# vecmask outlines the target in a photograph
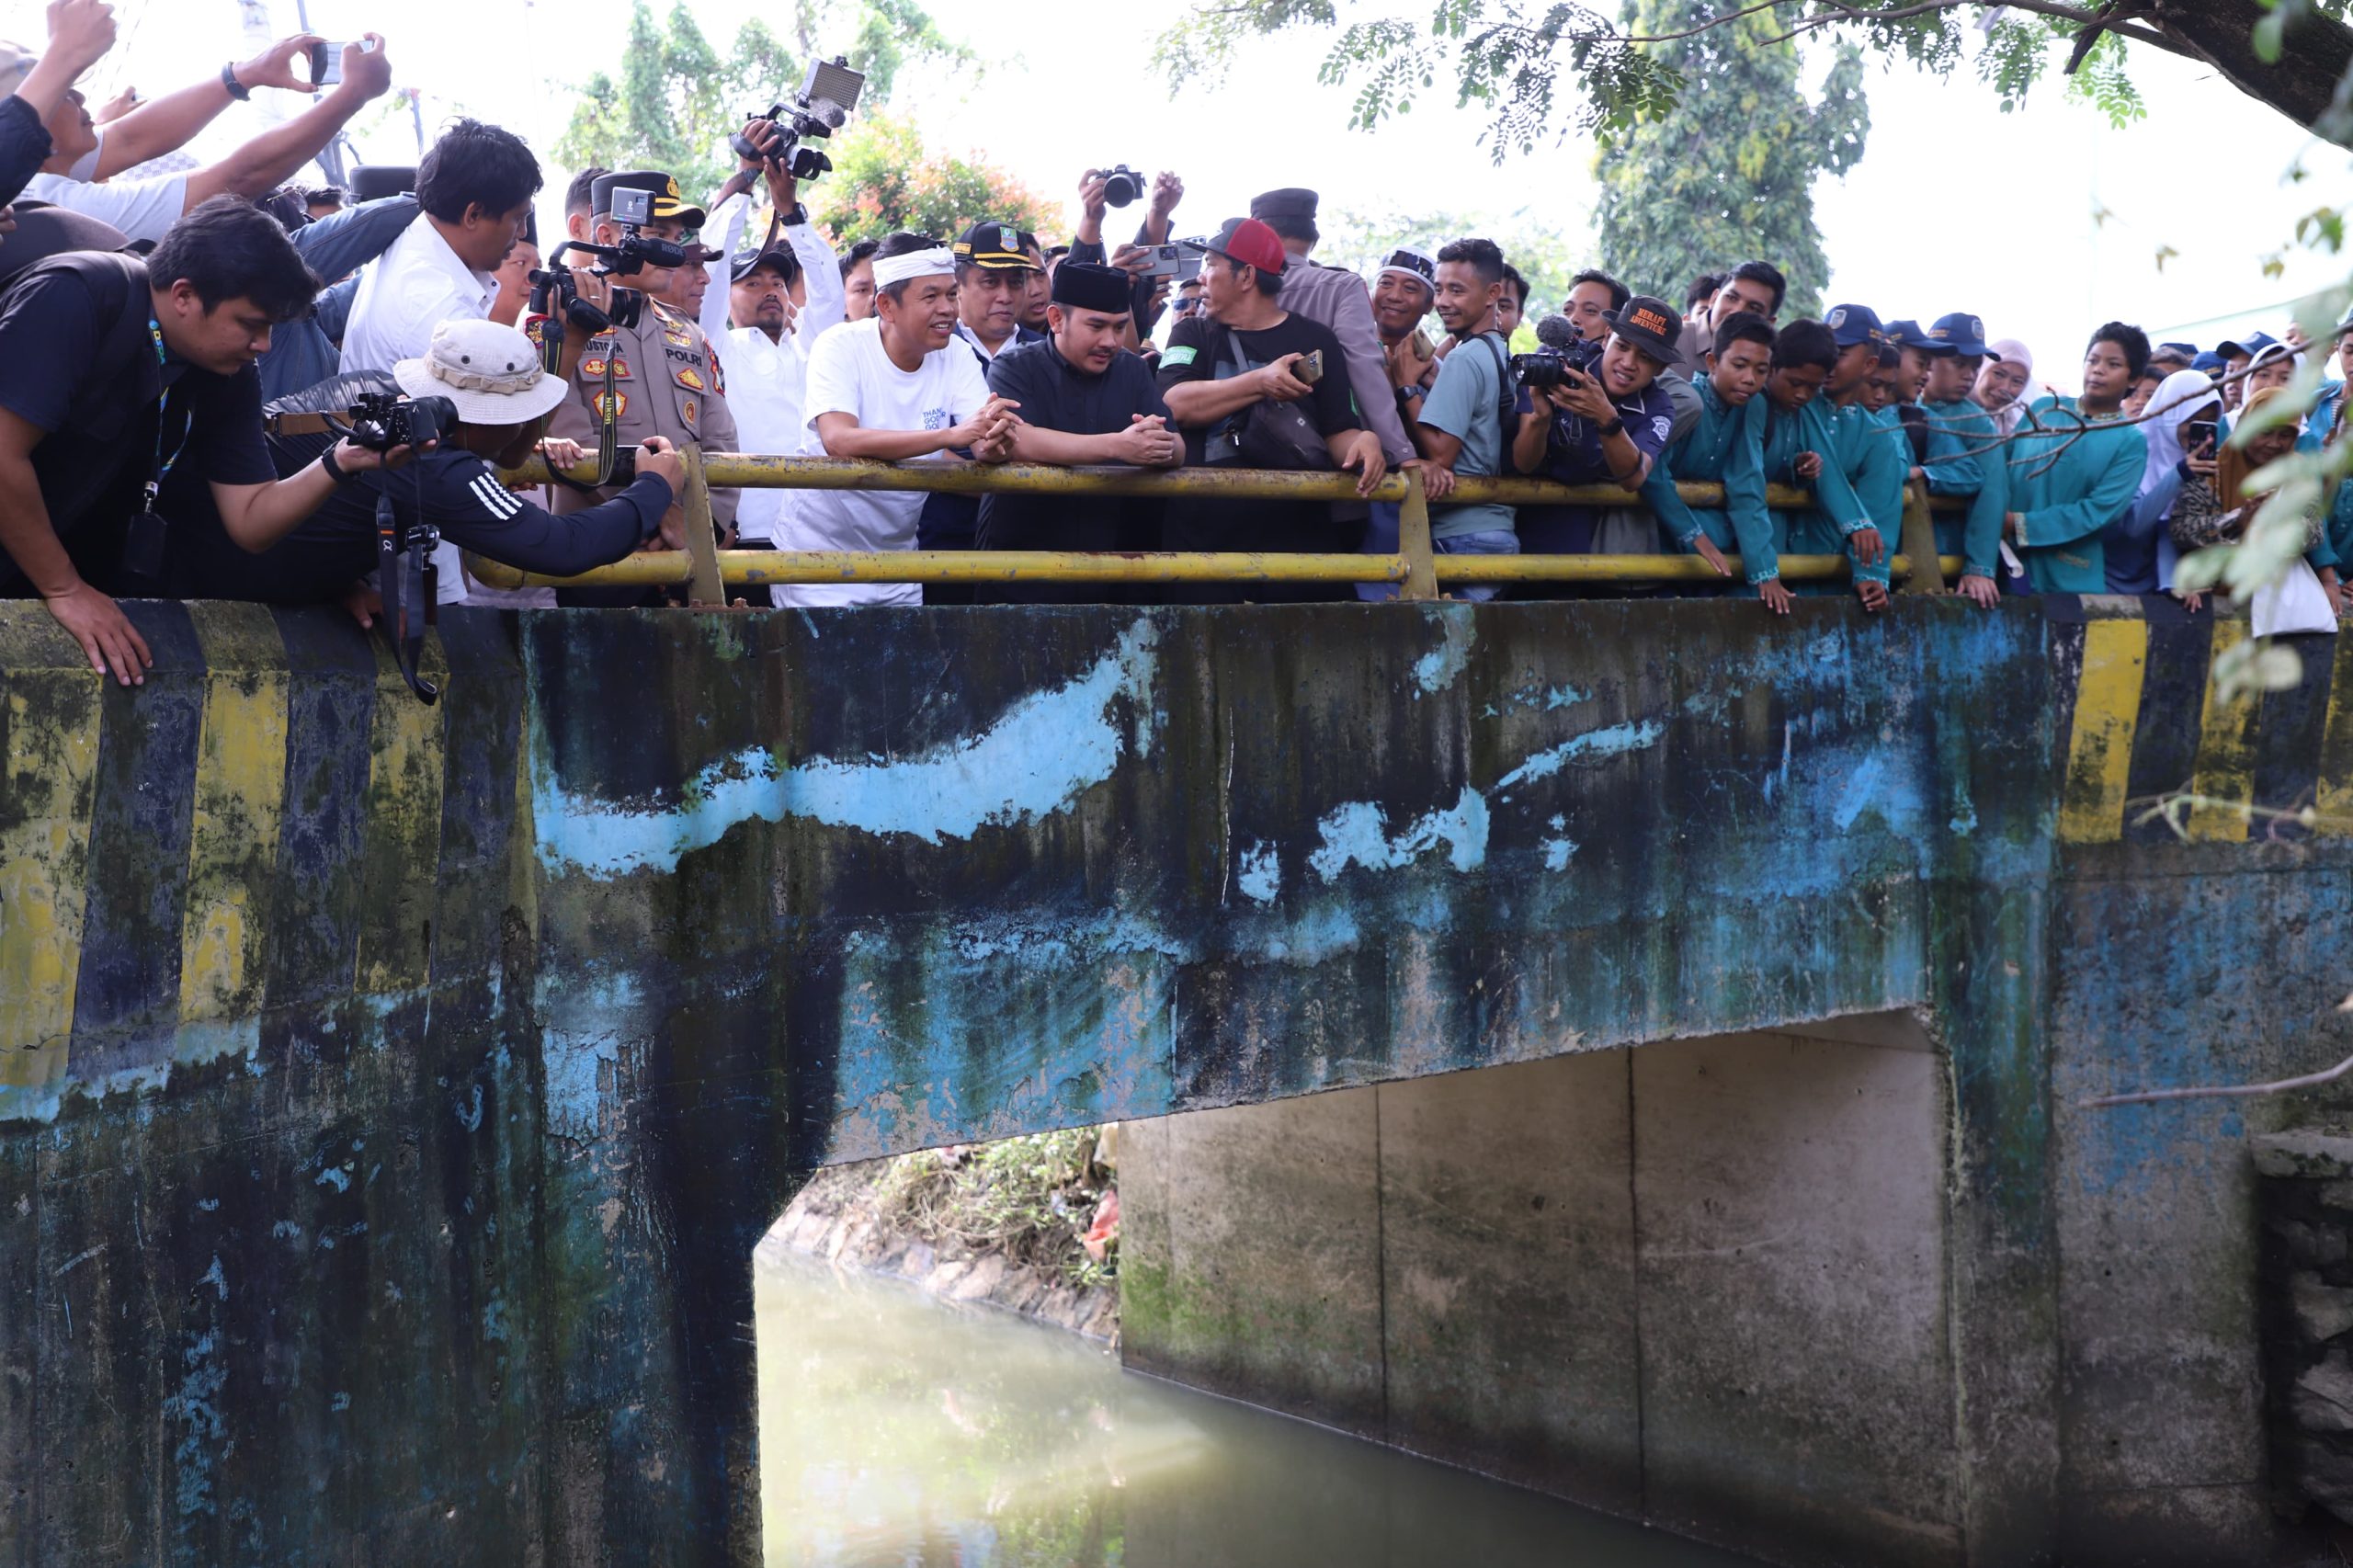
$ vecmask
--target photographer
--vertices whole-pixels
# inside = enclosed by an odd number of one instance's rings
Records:
[[[797,199],[797,181],[773,162],[764,174],[779,219],[769,232],[783,241],[745,244],[731,259],[731,319],[737,324],[727,335],[733,380],[727,397],[743,444],[748,451],[799,456],[810,438],[802,414],[811,344],[844,318],[845,300],[838,260]],[[771,545],[786,493],[778,489],[754,489],[742,494],[736,516],[740,544]],[[758,145],[767,142],[756,123],[745,134]],[[736,233],[739,223],[731,221],[725,232]]]
[[[1380,437],[1360,426],[1340,368],[1339,342],[1330,329],[1277,303],[1289,259],[1276,233],[1262,222],[1236,218],[1201,244],[1207,313],[1177,323],[1158,369],[1159,387],[1186,438],[1188,464],[1358,470],[1359,495],[1377,485],[1388,469]],[[1353,551],[1362,531],[1358,524],[1335,522],[1330,503],[1236,502],[1203,497],[1171,502],[1165,532],[1170,550]],[[1185,596],[1189,602],[1278,601],[1355,597],[1314,585],[1199,585]],[[1312,380],[1299,374],[1310,358],[1321,361]]]
[[[1506,289],[1503,254],[1484,238],[1453,241],[1438,252],[1434,308],[1454,343],[1420,409],[1414,436],[1426,463],[1427,494],[1434,499],[1452,493],[1459,475],[1495,476],[1504,472],[1506,415],[1513,402],[1508,345],[1497,324]],[[1489,503],[1431,507],[1430,523],[1434,547],[1440,553],[1515,554],[1519,550],[1511,507]],[[1500,590],[1495,585],[1472,585],[1459,590],[1459,597],[1482,601],[1495,598]]]
[[[693,321],[661,302],[672,268],[645,264],[605,276],[583,265],[570,275],[581,301],[609,315],[618,289],[645,295],[636,323],[597,332],[565,316],[560,365],[574,394],[557,407],[550,435],[597,451],[601,434],[608,429],[615,450],[657,438],[677,448],[696,442],[713,451],[736,451],[740,436],[726,401],[717,354]],[[612,216],[616,190],[642,190],[651,195],[650,214],[638,237],[676,244],[705,222],[703,210],[686,202],[675,177],[655,170],[601,175],[592,185],[591,244],[611,249],[630,238]],[[660,594],[631,589],[562,589],[561,604],[610,608],[659,601]],[[559,516],[588,509],[617,494],[616,485],[591,488],[560,487],[553,497]],[[731,537],[742,493],[714,486],[710,493],[714,525],[722,542]],[[685,548],[684,506],[675,504],[664,522],[663,538],[669,548]]]
[[[24,271],[0,297],[0,592],[38,592],[100,672],[136,685],[152,661],[146,644],[109,597],[162,571],[169,532],[153,498],[174,474],[206,484],[227,535],[247,549],[266,549],[327,499],[339,477],[383,465],[389,456],[344,443],[293,477],[279,480],[263,441],[256,358],[275,324],[305,311],[319,285],[276,222],[243,198],[220,197],[176,223],[146,261],[117,253],[77,252],[51,257]]]
[[[1604,314],[1609,334],[1597,351],[1585,340],[1552,351],[1559,369],[1549,386],[1523,378],[1511,454],[1515,469],[1571,484],[1614,483],[1631,494],[1640,491],[1659,452],[1674,436],[1675,406],[1657,379],[1680,359],[1676,346],[1682,325],[1677,313],[1660,299],[1631,295],[1624,307]],[[1566,506],[1524,509],[1519,528],[1522,551],[1529,553],[1587,553],[1593,549],[1598,511],[1595,508]]]
[[[347,599],[356,583],[379,566],[377,499],[388,496],[403,533],[421,521],[438,528],[445,543],[528,571],[564,576],[620,560],[653,538],[684,484],[682,463],[669,444],[655,438],[640,450],[634,481],[599,506],[558,516],[500,486],[496,471],[519,465],[538,448],[548,416],[569,394],[563,379],[545,370],[535,347],[518,329],[489,322],[460,320],[440,324],[426,355],[401,362],[378,384],[416,399],[446,399],[456,421],[404,472],[358,473],[338,486],[329,500],[275,547],[251,556],[218,526],[192,528],[174,541],[172,595],[295,604]],[[288,402],[338,410],[355,394],[348,381]],[[577,460],[578,450],[558,441],[549,455],[559,465]]]
[[[391,68],[381,36],[369,34],[343,47],[342,81],[321,96],[293,68],[321,40],[308,34],[290,38],[242,65],[226,65],[206,82],[133,109],[99,131],[79,92],[70,92],[45,119],[53,151],[23,195],[85,213],[119,229],[133,241],[158,241],[175,222],[217,194],[262,198],[314,158],[363,108],[390,90]],[[109,177],[178,149],[227,108],[262,85],[319,97],[313,107],[260,134],[217,163],[185,173],[128,182]]]
[[[902,233],[882,243],[872,261],[877,288],[875,315],[829,331],[813,344],[804,407],[817,443],[809,449],[830,456],[897,463],[961,449],[977,461],[1001,462],[1010,456],[1015,411],[1006,400],[990,394],[970,347],[953,340],[957,317],[954,256],[936,238]],[[914,548],[925,495],[920,493],[808,490],[792,491],[777,527],[778,547],[790,550],[901,551]],[[925,595],[918,585],[849,584],[782,585],[772,591],[779,606],[921,604]]]
[[[1169,425],[1168,409],[1144,360],[1121,346],[1131,305],[1130,280],[1122,271],[1067,261],[1054,273],[1048,339],[1010,349],[997,358],[988,373],[992,391],[1022,412],[1011,434],[1015,460],[1061,465],[1103,464],[1173,469],[1184,460],[1184,442]],[[1161,541],[1162,505],[1151,498],[1097,496],[1066,498],[1007,494],[981,498],[977,546],[984,550],[1153,551]],[[995,602],[1118,602],[1121,596],[1112,586],[1017,582],[974,597]]]

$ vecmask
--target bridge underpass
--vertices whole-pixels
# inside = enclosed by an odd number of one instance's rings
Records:
[[[229,606],[134,606],[158,665],[144,691],[100,690],[37,606],[0,606],[0,1561],[207,1561],[752,1562],[757,1557],[749,1256],[808,1169],[933,1143],[1227,1107],[1525,1062],[1620,1074],[1635,1134],[1708,1036],[1820,1034],[1818,1019],[1916,1017],[1888,1202],[1921,1201],[1918,1138],[1933,1120],[1937,1350],[1899,1425],[1949,1428],[1948,1462],[1875,1534],[1873,1477],[1790,1453],[1831,1441],[1825,1407],[1785,1401],[1672,1499],[1677,1520],[1796,1560],[1922,1562],[2241,1561],[2268,1539],[2244,1133],[2298,1109],[2279,1103],[2075,1110],[2085,1094],[2308,1070],[2346,1054],[2331,1008],[2353,958],[2343,841],[2209,809],[2181,843],[2126,801],[2174,789],[2342,814],[2353,756],[2353,679],[2323,640],[2299,689],[2223,705],[2205,676],[2243,627],[2131,602],[1908,603],[1870,624],[1826,598],[1779,622],[1734,602],[811,613],[751,618],[457,612],[444,625],[445,702],[418,708],[388,662],[333,616]],[[1746,1056],[1739,1108],[1789,1146],[1852,1120]],[[1692,1340],[1737,1342],[1742,1276],[1724,1259],[1677,1300]],[[1826,1268],[1825,1322],[1910,1285]],[[1673,1196],[1643,1209],[1646,1236],[1676,1235]]]

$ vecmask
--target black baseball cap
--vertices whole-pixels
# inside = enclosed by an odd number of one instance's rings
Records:
[[[989,269],[1034,269],[1035,265],[1027,253],[1021,232],[1014,226],[988,219],[972,224],[954,242],[950,249],[957,263]]]
[[[1302,187],[1285,187],[1261,193],[1251,200],[1248,216],[1266,222],[1279,219],[1302,219],[1312,222],[1316,219],[1320,199],[1316,191]]]
[[[1671,368],[1683,361],[1677,343],[1683,325],[1679,313],[1665,301],[1653,296],[1634,295],[1620,310],[1604,314],[1614,333]]]
[[[730,260],[730,282],[741,282],[762,266],[773,267],[789,282],[800,275],[801,269],[797,256],[785,245],[772,245],[765,248],[750,247],[740,249]]]

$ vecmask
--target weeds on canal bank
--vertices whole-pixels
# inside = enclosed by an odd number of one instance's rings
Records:
[[[916,1153],[894,1159],[877,1188],[875,1208],[899,1229],[931,1242],[952,1241],[973,1252],[998,1252],[1012,1263],[1049,1272],[1082,1289],[1108,1285],[1116,1280],[1118,1261],[1115,1127],[1060,1131]]]

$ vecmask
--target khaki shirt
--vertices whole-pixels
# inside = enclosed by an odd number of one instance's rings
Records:
[[[736,452],[740,437],[725,400],[723,374],[717,352],[694,322],[650,298],[634,329],[616,329],[593,340],[581,355],[572,395],[554,411],[547,434],[577,441],[593,455],[598,442],[608,363],[612,370],[617,446],[626,450],[656,435],[681,446],[699,442],[706,452]],[[553,510],[560,514],[582,510],[619,494],[620,485],[590,493],[558,485]],[[733,526],[741,491],[715,487],[710,492],[714,519],[723,533]]]

